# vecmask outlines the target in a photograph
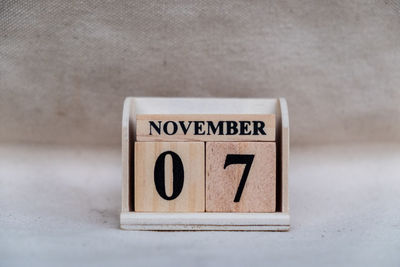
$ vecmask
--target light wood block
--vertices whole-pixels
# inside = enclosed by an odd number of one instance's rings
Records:
[[[206,212],[275,212],[276,208],[276,147],[274,142],[208,142],[206,145]],[[248,174],[246,179],[246,173]]]
[[[205,164],[205,144],[201,142],[135,142],[135,152],[134,203],[135,211],[140,212],[205,212],[205,174],[204,170]]]
[[[179,115],[173,114],[138,114],[136,118],[136,137],[138,141],[275,141],[275,114],[220,114],[216,115],[208,114],[183,114]]]

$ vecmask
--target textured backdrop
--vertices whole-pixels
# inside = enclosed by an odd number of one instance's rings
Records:
[[[2,0],[0,7],[0,141],[29,141],[49,143],[116,144],[120,142],[121,113],[124,96],[282,97],[289,101],[293,144],[364,141],[400,141],[400,2],[391,0],[360,1],[237,1],[188,0],[168,1],[74,1],[56,0],[34,1]]]

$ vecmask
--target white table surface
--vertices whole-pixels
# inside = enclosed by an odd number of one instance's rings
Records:
[[[146,232],[124,231],[119,229],[120,192],[121,176],[120,152],[118,148],[64,147],[29,145],[0,145],[0,266],[85,266],[92,265],[96,266],[121,264],[134,266],[190,266],[256,266],[309,265],[382,266],[400,266],[400,144],[371,144],[349,145],[338,145],[311,147],[292,147],[289,182],[292,226],[291,232]]]

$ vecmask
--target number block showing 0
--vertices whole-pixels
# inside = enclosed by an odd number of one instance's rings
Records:
[[[205,212],[205,144],[202,142],[136,142],[135,147],[134,170],[135,174],[134,183],[134,208],[136,212]]]
[[[206,212],[275,212],[276,208],[276,148],[274,142],[208,142],[206,145]]]

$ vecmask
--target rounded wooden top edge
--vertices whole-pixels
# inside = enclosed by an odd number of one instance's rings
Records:
[[[134,97],[126,97],[123,104],[122,121],[122,128],[124,128],[128,127],[129,123],[129,117],[131,109],[131,102],[133,98]]]
[[[130,96],[125,98],[124,103],[124,109],[125,111],[125,106],[128,107],[135,109],[137,105],[136,104],[136,103],[140,104],[140,101],[147,100],[173,100],[173,99],[177,100],[200,101],[205,101],[209,100],[222,101],[226,100],[229,101],[237,101],[241,100],[248,101],[274,101],[276,106],[279,105],[280,101],[282,100],[286,102],[287,101],[283,98],[257,98],[253,97],[251,98],[229,97],[136,97]],[[132,110],[131,113],[138,113],[134,110]],[[254,114],[263,114],[263,113],[259,113],[255,112]],[[235,113],[226,113],[229,114],[237,114]],[[236,113],[239,114],[246,114],[244,113]],[[209,114],[207,113],[201,113],[204,114]],[[217,114],[215,113],[209,113],[212,114]],[[247,113],[249,114],[253,114],[254,113]],[[192,113],[188,113],[186,114],[190,114]],[[183,113],[178,113],[181,114]]]
[[[289,128],[289,115],[287,102],[285,98],[281,97],[282,98],[278,98],[278,100],[280,108],[281,115],[282,127],[285,128]]]
[[[131,120],[137,113],[135,109],[136,100],[158,99],[168,100],[169,99],[176,99],[199,100],[238,100],[242,99],[252,101],[250,100],[263,101],[276,101],[276,106],[280,112],[280,116],[276,116],[274,120],[280,119],[282,124],[282,128],[289,128],[289,117],[287,101],[284,97],[272,98],[244,98],[214,97],[210,98],[204,97],[136,97],[130,96],[125,98],[124,102],[123,113],[123,120],[122,127],[128,127],[130,118]]]

